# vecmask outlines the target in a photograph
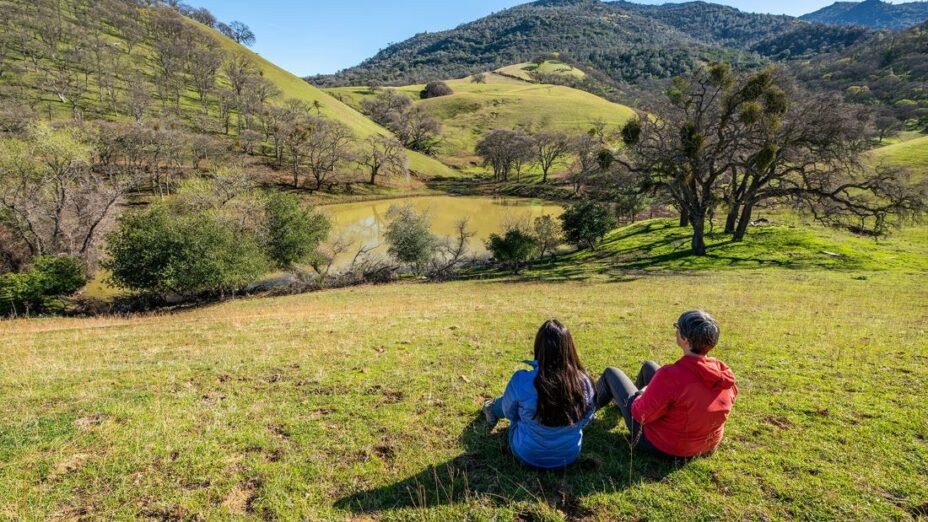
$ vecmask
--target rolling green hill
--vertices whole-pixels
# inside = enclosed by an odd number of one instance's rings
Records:
[[[916,175],[924,178],[928,178],[928,136],[920,137],[886,146],[875,150],[870,153],[870,158],[877,163],[883,163],[890,166],[903,167],[912,170]]]
[[[477,160],[474,155],[474,146],[486,132],[499,128],[522,128],[536,130],[557,130],[570,133],[587,132],[597,119],[602,119],[610,127],[614,128],[623,124],[635,114],[634,110],[570,87],[531,83],[489,72],[486,76],[486,83],[476,84],[467,78],[445,82],[455,91],[453,95],[418,101],[418,95],[424,85],[414,85],[397,88],[396,91],[409,95],[419,105],[441,121],[444,127],[444,137],[441,149],[442,159],[449,164],[463,167]],[[368,87],[341,87],[326,90],[351,106],[358,108],[362,100],[375,95]]]
[[[0,107],[27,118],[43,117],[60,120],[76,118],[86,121],[164,120],[167,126],[230,141],[239,129],[223,129],[220,97],[232,87],[225,66],[231,55],[245,56],[259,75],[274,85],[280,92],[260,101],[272,105],[283,105],[291,98],[300,100],[324,115],[347,125],[358,138],[389,132],[356,111],[214,30],[163,6],[140,6],[118,0],[101,0],[93,10],[59,2],[14,3],[7,11],[7,3],[3,3],[4,14],[0,24]],[[424,176],[448,176],[453,172],[436,160],[410,151],[409,168]],[[208,64],[215,71],[202,99],[198,87],[196,71],[207,69]],[[132,115],[133,98],[145,100],[139,116]],[[249,129],[256,126],[254,113],[243,116]],[[229,119],[243,118],[233,106],[229,111],[237,113]]]
[[[216,39],[224,50],[245,55],[257,66],[263,77],[274,83],[282,91],[281,99],[291,98],[298,99],[313,107],[314,102],[319,102],[319,110],[323,115],[342,122],[351,128],[358,137],[365,137],[375,134],[386,135],[390,132],[378,125],[356,110],[302,79],[270,62],[254,52],[240,45],[216,31],[195,22],[189,21]],[[454,175],[454,171],[435,159],[413,151],[407,151],[410,169],[424,177]]]

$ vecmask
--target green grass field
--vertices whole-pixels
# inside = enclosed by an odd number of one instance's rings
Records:
[[[133,317],[32,319],[0,323],[0,519],[80,518],[386,520],[826,520],[902,520],[928,516],[928,417],[921,414],[928,399],[928,293],[925,228],[901,230],[894,238],[879,243],[824,229],[792,230],[786,223],[752,231],[744,245],[710,241],[709,257],[696,263],[674,250],[686,234],[659,219],[614,231],[598,253],[577,253],[520,277],[435,284],[412,283],[354,288],[281,298],[240,300],[183,312]],[[669,363],[677,357],[671,324],[683,309],[704,306],[721,320],[724,336],[716,354],[735,368],[741,392],[718,453],[692,462],[662,462],[629,452],[625,430],[614,409],[604,410],[586,431],[582,460],[562,472],[539,472],[522,467],[506,452],[504,425],[491,433],[481,426],[480,404],[499,392],[530,352],[535,329],[545,318],[559,317],[573,329],[583,361],[594,375],[612,364],[633,372],[645,358]],[[651,257],[651,272],[635,267]],[[819,254],[826,248],[843,259]],[[609,272],[607,264],[629,269]]]
[[[911,170],[915,175],[923,178],[928,177],[928,136],[922,135],[877,149],[870,154],[871,161],[897,167],[903,167]]]
[[[474,165],[478,160],[474,154],[475,145],[486,132],[499,128],[525,128],[537,131],[556,130],[572,133],[587,132],[597,119],[603,119],[612,130],[622,125],[635,114],[631,108],[613,103],[589,93],[568,87],[530,83],[490,73],[483,84],[474,84],[468,78],[446,82],[456,94],[416,102],[444,124],[444,137],[440,152],[443,162],[464,168]],[[366,87],[329,88],[327,91],[355,108],[359,108],[362,99],[376,95]],[[396,90],[416,99],[423,85],[400,87]]]
[[[586,77],[586,73],[581,70],[563,62],[555,60],[546,60],[540,64],[534,63],[521,63],[497,69],[497,72],[520,78],[527,81],[533,81],[532,72],[568,76],[581,80]]]

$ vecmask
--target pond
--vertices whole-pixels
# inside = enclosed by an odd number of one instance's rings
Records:
[[[360,247],[375,247],[372,256],[386,257],[388,248],[383,238],[387,225],[387,214],[391,206],[401,206],[410,205],[419,211],[428,214],[433,233],[439,236],[455,236],[458,222],[463,219],[468,219],[468,229],[475,234],[469,244],[469,255],[484,256],[488,253],[484,244],[491,234],[501,232],[509,223],[526,221],[530,223],[536,218],[546,215],[556,217],[561,215],[563,208],[559,205],[540,200],[519,198],[468,197],[444,196],[427,196],[330,205],[321,207],[320,211],[329,216],[333,225],[330,241],[352,242],[351,249],[336,260],[335,267],[345,267]]]

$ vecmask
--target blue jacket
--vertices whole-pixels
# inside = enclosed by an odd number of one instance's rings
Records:
[[[520,370],[515,373],[508,384],[502,399],[502,407],[505,417],[511,421],[509,429],[509,439],[512,452],[523,462],[534,467],[549,469],[562,468],[574,462],[580,454],[582,443],[582,429],[594,418],[595,406],[593,401],[594,391],[592,384],[586,379],[586,400],[588,407],[586,414],[581,420],[572,426],[556,427],[543,426],[535,420],[537,404],[537,391],[534,385],[534,381],[537,374],[537,361],[524,361],[532,366],[532,370]]]

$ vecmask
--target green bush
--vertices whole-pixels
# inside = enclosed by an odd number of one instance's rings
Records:
[[[289,269],[298,263],[305,262],[309,263],[318,257],[318,245],[328,237],[331,226],[329,220],[322,214],[314,213],[311,209],[304,207],[297,196],[286,194],[275,194],[268,199],[265,206],[267,216],[266,225],[267,245],[268,255],[278,268]]]
[[[417,273],[423,272],[435,255],[439,246],[438,239],[432,234],[427,214],[418,213],[412,206],[398,207],[394,206],[389,209],[387,216],[389,221],[385,235],[385,239],[389,245],[388,253],[400,262],[411,265]]]
[[[0,314],[7,315],[31,314],[57,310],[63,307],[61,297],[75,293],[83,287],[87,281],[84,269],[79,259],[65,256],[58,257],[50,256],[42,256],[34,259],[29,270],[25,272],[0,275]]]
[[[233,293],[256,279],[270,268],[270,262],[254,234],[246,233],[205,211],[187,215],[174,215],[166,207],[155,207],[144,212],[127,214],[120,219],[117,228],[108,236],[106,250],[109,257],[104,266],[111,271],[113,283],[126,289],[156,293],[163,296],[173,294],[188,298],[200,295]]]
[[[523,266],[537,254],[539,247],[539,241],[535,236],[518,229],[511,229],[502,236],[495,234],[491,235],[486,245],[496,261],[502,264],[517,274]]]
[[[616,220],[610,208],[604,204],[591,201],[583,201],[569,207],[561,216],[563,230],[567,240],[581,248],[595,249],[604,236],[617,225]]]

